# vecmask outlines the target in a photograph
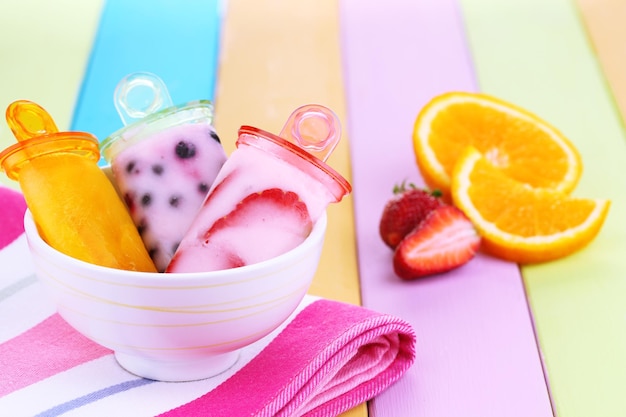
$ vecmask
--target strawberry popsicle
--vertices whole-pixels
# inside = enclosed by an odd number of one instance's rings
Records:
[[[123,79],[116,89],[115,102],[121,117],[127,126],[103,141],[101,148],[105,158],[110,163],[114,179],[148,251],[158,270],[162,272],[167,265],[205,198],[210,187],[226,159],[226,155],[217,134],[211,125],[213,113],[212,105],[207,101],[198,101],[179,106],[173,106],[163,82],[152,74],[134,73]],[[142,94],[152,95],[147,101],[150,105],[146,108],[131,107],[143,101],[136,99]]]
[[[98,141],[93,135],[81,132],[59,132],[53,120],[45,110],[36,104],[28,101],[16,101],[7,108],[7,121],[19,142],[0,153],[0,165],[9,178],[18,180],[29,209],[43,239],[51,246],[65,254],[80,260],[106,267],[147,272],[157,272],[125,207],[114,187],[97,164],[99,158]]]
[[[305,240],[314,224],[324,212],[328,204],[340,201],[351,189],[350,184],[339,174],[324,162],[336,145],[340,137],[339,121],[332,111],[322,106],[308,105],[294,111],[279,136],[248,126],[241,126],[236,149],[221,169],[202,207],[167,268],[165,272],[193,272],[219,270],[243,266],[269,259],[294,248]]]

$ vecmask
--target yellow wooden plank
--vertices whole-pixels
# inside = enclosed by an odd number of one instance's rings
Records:
[[[339,30],[338,5],[336,0],[304,0],[295,2],[286,0],[233,0],[228,2],[223,29],[220,66],[216,94],[216,128],[228,153],[232,152],[239,127],[244,124],[255,126],[277,134],[292,111],[303,104],[315,103],[327,106],[336,112],[343,124],[344,136],[328,163],[350,180],[348,137],[346,130],[346,107],[341,74],[341,57],[339,47]],[[328,298],[356,304],[360,302],[354,231],[352,198],[348,197],[338,204],[331,205],[328,210],[329,221],[324,251],[310,293]],[[346,412],[345,416],[357,417],[367,415],[365,404]]]
[[[330,164],[349,180],[350,168],[345,118],[345,102],[341,77],[337,9],[335,1],[321,1],[311,0],[296,2],[277,0],[235,0],[230,2],[225,21],[217,89],[215,125],[229,153],[233,150],[238,128],[244,124],[253,125],[278,134],[291,111],[303,104],[318,103],[333,109],[342,121],[344,134],[341,142],[329,160]],[[329,206],[329,221],[326,246],[321,265],[311,292],[317,295],[353,303],[359,303],[352,209],[352,201],[349,197],[340,203]]]
[[[0,55],[2,59],[0,68],[0,149],[4,149],[15,141],[4,119],[4,111],[11,102],[20,99],[27,99],[39,103],[53,116],[60,130],[69,128],[75,103],[89,57],[94,36],[96,32],[103,0],[87,0],[83,1],[67,0],[49,1],[43,0],[0,1]],[[0,177],[0,183],[17,188],[17,183],[8,179],[3,173]]]

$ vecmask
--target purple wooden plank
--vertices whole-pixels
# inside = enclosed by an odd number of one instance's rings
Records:
[[[378,237],[378,221],[386,200],[390,197],[393,184],[407,178],[422,183],[413,156],[411,137],[414,120],[420,108],[434,95],[451,90],[474,91],[476,87],[470,55],[465,42],[461,15],[454,0],[415,0],[411,1],[343,0],[341,4],[341,26],[348,110],[348,131],[351,143],[356,229],[363,304],[368,307],[398,315],[410,321],[418,334],[418,356],[416,364],[402,380],[371,402],[371,414],[376,417],[430,416],[552,416],[552,410],[518,266],[482,255],[460,269],[438,276],[411,282],[403,282],[394,276],[391,264],[391,253]]]

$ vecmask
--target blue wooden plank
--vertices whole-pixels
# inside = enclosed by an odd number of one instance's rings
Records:
[[[72,130],[92,132],[101,140],[123,126],[113,104],[113,92],[118,82],[127,74],[139,71],[156,73],[167,85],[174,104],[200,99],[213,100],[216,82],[221,24],[221,2],[217,0],[187,0],[182,8],[179,0],[134,1],[120,0],[108,0],[103,8],[98,31],[74,112],[71,126]]]

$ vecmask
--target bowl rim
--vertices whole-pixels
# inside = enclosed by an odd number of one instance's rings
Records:
[[[57,265],[63,265],[70,269],[79,270],[84,272],[91,271],[103,277],[102,281],[109,280],[116,280],[130,284],[134,283],[151,285],[150,283],[166,284],[171,281],[180,284],[184,282],[190,283],[199,282],[206,283],[213,280],[219,281],[263,274],[276,269],[280,269],[298,259],[303,257],[321,241],[322,247],[327,226],[327,214],[325,210],[320,217],[314,224],[310,234],[303,242],[291,250],[271,259],[235,268],[215,271],[201,272],[177,273],[146,272],[117,269],[93,264],[74,258],[55,249],[42,239],[39,234],[30,210],[27,209],[24,216],[24,228],[28,244],[43,255],[47,262],[56,261]],[[31,256],[36,257],[41,257],[34,254],[31,248]]]

